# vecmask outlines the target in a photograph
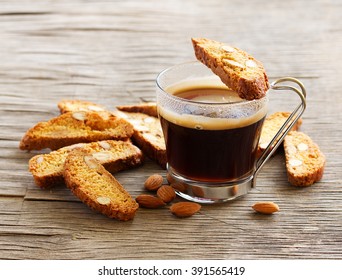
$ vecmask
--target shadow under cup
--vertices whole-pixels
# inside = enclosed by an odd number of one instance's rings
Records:
[[[216,75],[212,74],[210,70],[199,62],[191,62],[174,66],[163,71],[157,76],[157,106],[165,140],[168,162],[167,167],[173,186],[178,190],[177,194],[189,200],[205,203],[223,202],[235,198],[248,192],[251,187],[251,183],[256,167],[258,144],[262,127],[267,111],[268,97],[250,101],[234,98],[218,102],[182,98],[173,94],[191,88],[223,88],[228,89]]]

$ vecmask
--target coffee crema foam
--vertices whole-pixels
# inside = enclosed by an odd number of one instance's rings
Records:
[[[158,111],[161,117],[175,124],[185,127],[197,129],[212,130],[220,130],[237,128],[247,126],[256,122],[265,117],[267,110],[267,97],[258,100],[248,101],[240,98],[237,93],[233,91],[216,79],[202,79],[200,80],[190,80],[175,84],[165,89],[169,94],[181,99],[168,98],[170,100],[163,100],[158,106]]]

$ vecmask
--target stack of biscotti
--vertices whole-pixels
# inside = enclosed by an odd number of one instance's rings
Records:
[[[67,187],[83,202],[91,208],[109,217],[124,221],[132,220],[139,206],[136,202],[117,180],[108,172],[94,156],[80,149],[75,149],[69,153],[65,161],[64,168],[64,176]]]
[[[141,164],[143,160],[143,155],[139,148],[133,145],[129,140],[125,141],[117,140],[108,140],[104,141],[101,141],[89,143],[80,143],[64,147],[46,154],[36,155],[29,160],[29,170],[32,174],[37,185],[42,188],[49,188],[64,183],[63,173],[64,163],[67,157],[72,150],[82,148],[83,151],[89,153],[101,163],[109,172],[114,173],[123,170],[135,167]]]
[[[127,121],[106,110],[101,106],[87,101],[65,100],[58,104],[62,114],[48,121],[39,123],[27,131],[21,141],[19,147],[24,150],[39,150],[47,148],[52,149],[50,153],[42,153],[31,158],[29,162],[29,170],[32,174],[36,184],[42,188],[49,188],[64,182],[84,202],[92,208],[110,217],[125,221],[133,218],[138,205],[111,174],[122,170],[139,166],[143,160],[143,152],[130,141],[134,131],[132,125]],[[80,165],[80,160],[75,154],[86,154],[87,157],[82,157],[83,162],[88,156],[92,158],[90,162],[97,161],[96,174],[84,168],[72,168]],[[101,174],[101,180],[92,176]],[[74,186],[79,183],[78,189]],[[68,179],[63,175],[67,173]],[[96,189],[96,184],[101,187]]]
[[[155,114],[149,115],[143,113],[135,112],[133,108],[129,113],[127,109],[125,112],[121,111],[118,114],[124,118],[133,125],[134,130],[133,139],[134,143],[150,158],[157,162],[161,167],[165,169],[167,160],[166,155],[166,148],[162,130],[160,122],[158,118],[153,115]]]
[[[312,141],[311,138],[302,132],[297,131],[302,123],[302,119],[299,119],[288,134],[285,136],[283,145],[284,147],[286,162],[286,169],[289,182],[295,186],[309,186],[321,179],[323,175],[325,163],[325,156],[320,150],[317,144]],[[263,152],[290,115],[290,112],[276,112],[266,118],[261,133],[259,144],[259,155]]]
[[[321,179],[323,175],[325,163],[325,156],[320,150],[317,144],[312,141],[311,138],[302,132],[297,131],[302,123],[302,119],[299,119],[292,128],[290,132],[285,136],[283,145],[284,147],[286,163],[286,168],[288,180],[293,186],[309,186]],[[291,114],[288,112],[276,112],[266,118],[261,133],[258,150],[259,156],[262,154],[276,134]]]
[[[292,114],[289,112],[276,112],[266,117],[262,129],[258,147],[258,155],[260,156],[268,146],[275,136],[280,129],[289,117]],[[302,123],[302,119],[300,118],[294,125],[291,129],[292,130],[298,130],[300,127]]]
[[[124,119],[132,125],[134,133],[132,135],[132,140],[143,152],[147,156],[159,164],[162,168],[166,169],[166,148],[160,122],[157,116],[157,110],[156,103],[152,102],[145,102],[147,103],[117,106],[118,111],[112,113],[120,119]],[[58,105],[60,111],[70,113],[74,110],[78,110],[87,111],[96,108],[97,110],[104,109],[103,107],[97,104],[86,101],[76,100],[63,100]]]

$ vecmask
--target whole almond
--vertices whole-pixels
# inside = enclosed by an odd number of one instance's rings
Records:
[[[146,194],[140,194],[136,199],[136,200],[139,205],[140,206],[144,208],[149,208],[151,209],[160,208],[166,205],[164,201],[161,198],[154,196]]]
[[[165,203],[169,203],[170,202],[174,199],[175,199],[176,195],[175,191],[171,186],[167,185],[162,185],[157,191],[157,196],[162,199]]]
[[[156,191],[161,185],[162,187],[163,181],[163,177],[161,175],[157,174],[152,174],[154,175],[149,176],[146,180],[144,184],[145,189],[149,190],[150,191]]]
[[[193,202],[179,202],[174,204],[170,207],[170,209],[171,213],[176,216],[179,217],[183,218],[185,217],[189,217],[193,215],[198,212],[201,208],[201,205],[197,203]]]
[[[256,212],[264,214],[271,214],[275,212],[279,211],[279,209],[278,205],[272,202],[256,202],[252,207]]]
[[[166,178],[169,184],[173,183],[175,180],[170,174],[171,173],[167,173]]]
[[[175,182],[171,183],[171,185],[174,189],[183,193],[186,193],[187,191],[187,187],[185,183],[179,182]]]

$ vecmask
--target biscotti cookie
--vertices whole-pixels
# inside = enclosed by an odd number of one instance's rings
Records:
[[[143,113],[149,115],[149,116],[158,117],[157,108],[157,106],[155,102],[148,102],[144,103],[131,105],[125,105],[117,106],[117,109],[121,111],[131,112],[136,113]]]
[[[192,38],[192,41],[196,57],[200,61],[212,70],[222,81],[225,84],[231,89],[237,92],[241,98],[249,100],[263,98],[269,88],[268,79],[263,66],[262,63],[257,60],[247,53],[235,47],[212,40],[204,38]]]
[[[31,158],[29,162],[29,170],[32,174],[35,182],[40,188],[50,188],[64,182],[63,173],[64,163],[67,156],[74,148],[81,148],[86,152],[93,155],[109,172],[113,173],[140,165],[143,160],[143,156],[141,150],[130,142],[132,141],[126,141],[106,140],[108,141],[103,141],[88,143],[81,143],[68,146],[46,154],[37,155]]]
[[[259,155],[264,151],[275,136],[279,130],[291,114],[290,112],[276,112],[266,117],[261,132],[261,134],[258,147],[258,153]],[[294,125],[291,130],[298,130],[302,123],[302,119],[300,118]]]
[[[79,100],[63,100],[58,103],[58,107],[61,113],[73,112],[78,111],[108,111],[102,106],[98,104],[87,101]],[[157,106],[155,102],[146,102],[138,104],[126,105],[117,106],[116,108],[121,111],[131,112],[136,113],[143,113],[151,116],[158,117]]]
[[[61,113],[63,114],[68,112],[83,111],[96,111],[94,112],[106,111],[106,109],[102,106],[98,104],[87,101],[77,100],[62,100],[58,103],[58,107]]]
[[[133,128],[131,124],[125,120],[114,115],[106,111],[98,112],[92,112],[77,111],[65,113],[46,122],[40,122],[32,128],[27,131],[20,143],[20,149],[25,150],[40,150],[45,148],[49,148],[53,150],[66,146],[78,143],[86,143],[104,140],[125,140],[131,137],[133,133]]]
[[[284,147],[286,160],[286,164],[287,174],[289,182],[293,185],[302,187],[311,185],[315,182],[320,180],[323,175],[325,163],[325,156],[320,150],[317,144],[313,142],[311,138],[302,132],[292,131],[285,137],[284,142]]]
[[[135,143],[143,152],[147,156],[158,163],[162,168],[166,169],[166,149],[161,127],[159,119],[154,115],[157,115],[157,108],[155,103],[149,102],[140,104],[123,106],[118,106],[118,111],[113,113],[120,118],[123,118],[133,125],[134,129],[134,133],[132,137]],[[59,107],[68,107],[68,110],[72,110],[75,108],[81,108],[88,110],[86,105],[90,104],[86,101],[76,100],[67,102],[73,105],[72,106],[68,106],[61,100]],[[91,103],[92,106],[101,106],[94,103]]]
[[[75,149],[69,153],[64,164],[64,176],[67,187],[72,191],[74,195],[91,208],[109,217],[124,221],[133,219],[137,209],[138,209],[138,204],[115,178],[101,165],[99,161],[90,154],[85,152],[80,149]]]
[[[158,118],[154,117],[141,113],[133,113],[118,111],[117,114],[125,119],[132,124],[134,128],[133,141],[143,152],[147,156],[158,163],[161,167],[165,169],[167,160],[166,157],[166,148],[165,144],[162,130],[160,122]]]

